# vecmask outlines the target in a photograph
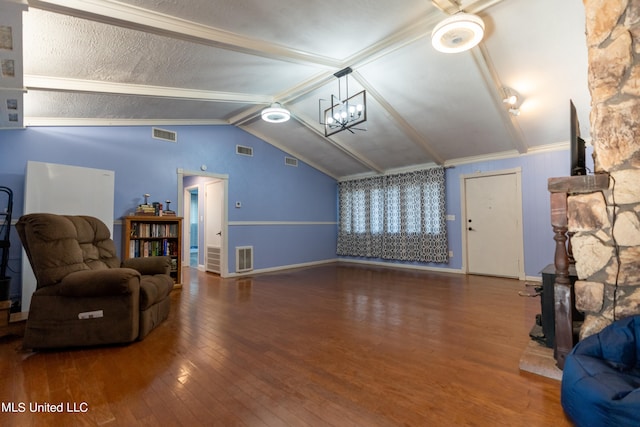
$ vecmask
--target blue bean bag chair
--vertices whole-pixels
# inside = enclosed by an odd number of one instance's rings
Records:
[[[605,426],[640,426],[640,316],[632,316],[613,323],[598,333],[588,337],[578,343],[565,360],[561,388],[561,404],[568,417],[579,427],[586,426],[600,427]]]

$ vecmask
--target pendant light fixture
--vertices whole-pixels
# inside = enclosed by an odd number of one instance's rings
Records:
[[[323,99],[319,99],[319,123],[324,126],[324,133],[326,137],[342,131],[347,130],[352,133],[356,130],[367,130],[363,128],[356,127],[367,120],[366,90],[350,95],[349,91],[348,76],[354,71],[348,67],[333,74],[338,80],[338,97],[332,94],[330,101]],[[346,91],[343,98],[341,88],[342,90],[341,79],[344,78],[344,84]]]

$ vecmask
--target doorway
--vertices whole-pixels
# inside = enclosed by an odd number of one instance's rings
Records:
[[[227,205],[228,175],[185,171],[178,169],[178,204],[179,210],[178,215],[183,217],[183,264],[204,271],[212,271],[224,277],[228,276],[227,255],[227,240],[226,236],[228,227],[227,212]],[[210,261],[206,258],[210,257],[208,250],[212,246],[218,248],[217,268],[213,270],[209,267]]]
[[[521,169],[517,169],[475,174],[461,176],[463,210],[463,247],[466,251],[466,273],[475,274],[525,279],[522,216]]]
[[[199,190],[198,186],[192,186],[185,189],[189,194],[188,207],[188,212],[186,208],[184,221],[188,221],[189,225],[189,267],[198,269],[199,265],[200,252],[199,237]]]
[[[205,216],[205,228],[204,232],[205,236],[205,267],[206,271],[221,274],[222,232],[222,211],[224,189],[222,180],[213,179],[204,184],[205,192],[205,210],[207,213]]]

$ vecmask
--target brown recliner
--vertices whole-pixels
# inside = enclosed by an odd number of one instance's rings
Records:
[[[38,349],[124,343],[144,338],[150,331],[168,317],[170,306],[170,293],[173,288],[173,281],[169,274],[171,261],[169,257],[162,256],[130,259],[121,264],[116,255],[115,245],[105,224],[96,218],[88,216],[70,216],[41,213],[23,215],[16,224],[16,228],[36,277],[37,287],[32,296],[23,343],[24,348]]]

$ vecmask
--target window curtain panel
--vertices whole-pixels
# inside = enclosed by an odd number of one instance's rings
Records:
[[[339,182],[339,230],[337,251],[338,255],[380,258],[394,260],[448,263],[448,242],[446,230],[445,179],[444,168],[433,168],[415,172]]]

